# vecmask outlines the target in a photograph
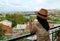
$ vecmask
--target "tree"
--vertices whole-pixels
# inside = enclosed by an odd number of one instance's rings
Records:
[[[22,24],[26,22],[27,21],[26,17],[22,14],[18,14],[14,13],[16,14],[6,14],[6,19],[12,22],[12,27],[16,26],[18,24]]]
[[[25,16],[22,14],[14,14],[15,20],[17,24],[22,24],[26,22],[27,21]]]
[[[0,21],[2,21],[6,19],[5,17],[0,17]]]
[[[12,27],[16,25],[16,22],[13,20],[15,20],[13,14],[6,14],[6,19],[12,22]]]

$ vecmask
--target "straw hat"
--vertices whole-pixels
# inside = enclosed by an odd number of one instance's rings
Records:
[[[49,12],[45,9],[41,8],[40,10],[35,12],[37,16],[41,17],[39,18],[47,19],[48,13]]]

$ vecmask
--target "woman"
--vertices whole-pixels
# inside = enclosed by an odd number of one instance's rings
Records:
[[[47,21],[48,17],[48,11],[46,9],[42,9],[36,12],[38,22],[35,23],[35,21],[32,25],[34,26],[31,27],[36,27],[31,29],[31,33],[34,33],[34,29],[35,30],[37,37],[37,41],[50,41],[49,34],[49,25]]]

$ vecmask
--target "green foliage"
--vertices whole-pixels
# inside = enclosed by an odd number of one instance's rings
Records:
[[[12,35],[5,35],[4,37],[4,41],[5,40],[12,38]]]
[[[5,17],[0,17],[0,21],[2,21],[6,19]]]
[[[3,40],[4,36],[4,32],[5,33],[1,26],[0,27],[0,40]]]
[[[56,17],[53,17],[48,20],[53,21],[56,23],[60,23],[60,19]]]
[[[56,39],[58,40],[56,41],[60,41],[60,27],[58,31],[56,28],[54,35],[53,33],[54,38],[53,36],[54,40]],[[57,38],[57,37],[58,37],[59,38]]]
[[[14,19],[10,19],[13,17],[12,16],[11,14],[6,14],[6,18],[7,20],[12,21]]]
[[[15,20],[17,24],[22,24],[26,22],[27,21],[24,15],[22,14],[14,14],[14,15],[16,19],[17,20]]]
[[[12,22],[12,27],[16,26],[18,24],[22,24],[26,22],[27,20],[23,14],[6,14],[6,19]]]

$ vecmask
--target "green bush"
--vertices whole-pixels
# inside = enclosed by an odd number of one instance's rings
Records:
[[[5,33],[1,26],[0,27],[0,40],[3,40],[4,38],[4,33]]]

